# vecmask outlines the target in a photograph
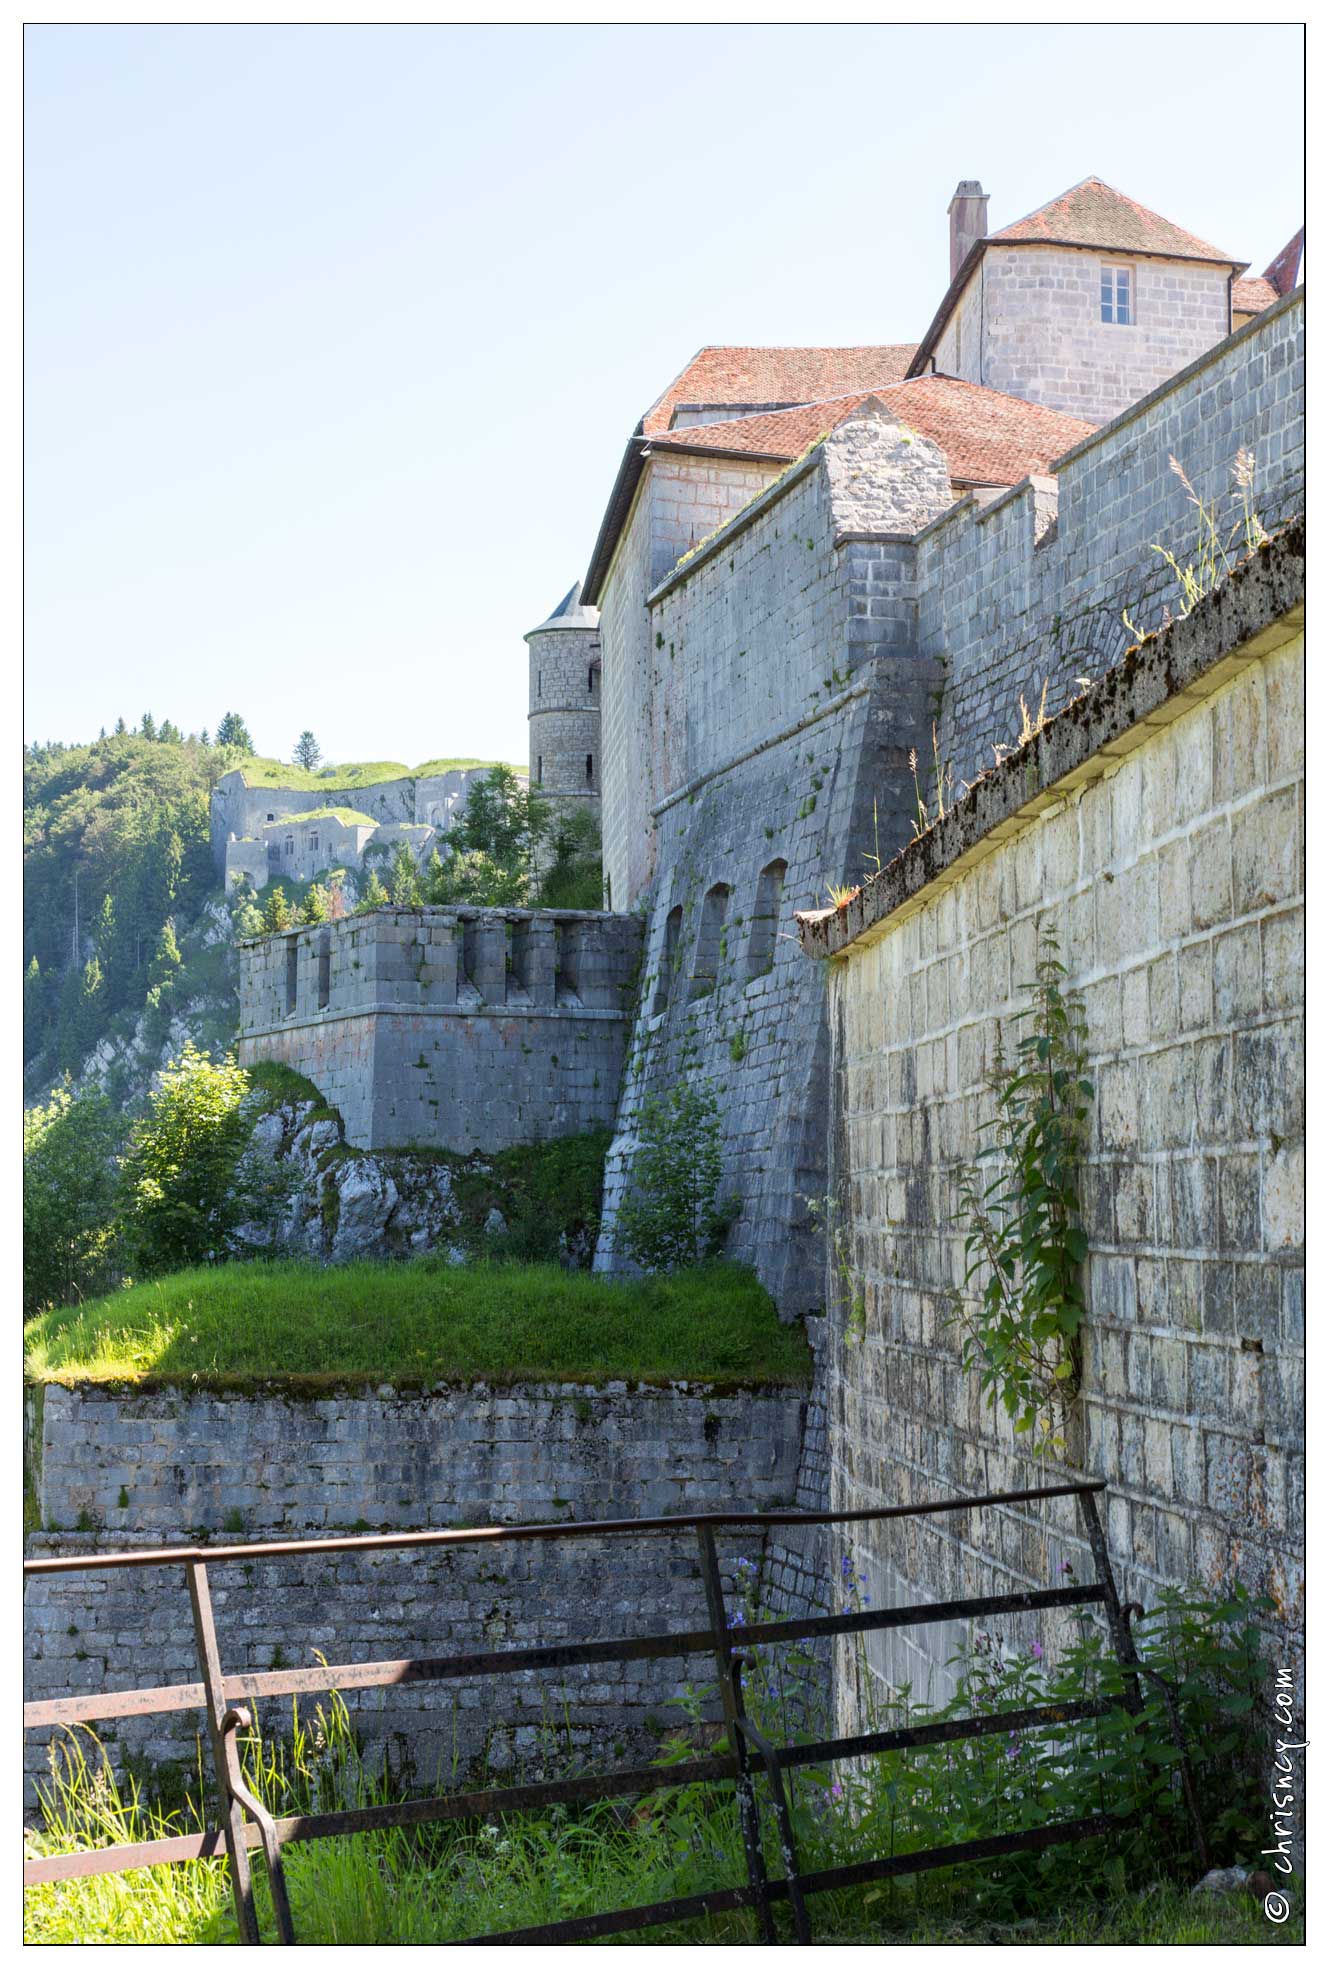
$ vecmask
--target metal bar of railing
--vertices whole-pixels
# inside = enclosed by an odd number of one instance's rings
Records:
[[[1094,1481],[848,1512],[710,1512],[647,1520],[616,1520],[271,1542],[236,1547],[174,1548],[26,1562],[27,1574],[182,1563],[188,1580],[203,1681],[27,1704],[25,1728],[202,1706],[208,1714],[222,1823],[197,1834],[38,1859],[25,1864],[25,1885],[227,1854],[242,1941],[259,1941],[248,1862],[250,1848],[264,1848],[280,1939],[294,1940],[281,1859],[282,1844],[347,1833],[536,1809],[552,1803],[596,1800],[699,1782],[734,1782],[749,1885],[474,1939],[484,1942],[583,1940],[726,1910],[755,1909],[766,1941],[776,1941],[770,1903],[789,1900],[799,1943],[812,1940],[804,1897],[835,1887],[1086,1837],[1114,1829],[1105,1816],[806,1874],[800,1872],[782,1771],[799,1765],[1081,1720],[1120,1705],[1109,1700],[1053,1705],[796,1746],[772,1746],[743,1714],[741,1649],[798,1640],[1073,1605],[1101,1604],[1138,1713],[1138,1664],[1117,1596],[1092,1495],[1106,1487]],[[711,1651],[719,1673],[729,1750],[716,1758],[344,1811],[274,1819],[244,1784],[234,1736],[249,1716],[235,1704],[262,1696],[374,1687]],[[671,1533],[692,1529],[697,1535],[710,1625],[707,1629],[431,1658],[226,1676],[221,1667],[206,1573],[208,1563],[487,1541]],[[871,1522],[1070,1496],[1079,1504],[1095,1561],[1098,1583],[786,1621],[728,1624],[714,1533],[756,1526]],[[749,1744],[764,1763],[787,1873],[769,1878],[762,1848]]]

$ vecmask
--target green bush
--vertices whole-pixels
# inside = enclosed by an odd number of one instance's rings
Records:
[[[254,1201],[239,1178],[241,1159],[252,1132],[253,1116],[244,1106],[250,1078],[229,1054],[216,1063],[187,1043],[182,1055],[163,1070],[160,1086],[148,1095],[148,1112],[134,1124],[122,1166],[122,1197],[130,1269],[150,1275],[217,1260],[225,1255],[228,1234],[252,1213]]]
[[[742,1207],[736,1198],[721,1205],[717,1200],[722,1174],[721,1131],[718,1104],[709,1086],[681,1082],[665,1098],[649,1097],[644,1101],[638,1125],[639,1145],[632,1163],[629,1192],[617,1219],[616,1242],[626,1256],[647,1271],[660,1272],[698,1264],[718,1254],[728,1228]]]
[[[67,1305],[105,1289],[115,1275],[118,1239],[116,1152],[121,1138],[120,1123],[109,1101],[96,1092],[75,1097],[67,1085],[54,1090],[48,1103],[25,1110],[23,1125],[23,1305],[25,1317],[43,1307]]]

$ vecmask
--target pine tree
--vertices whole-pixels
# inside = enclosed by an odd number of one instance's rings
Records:
[[[148,972],[149,987],[160,993],[169,989],[177,980],[183,964],[172,919],[168,918],[160,930]]]
[[[421,898],[418,865],[410,849],[405,842],[400,842],[394,854],[388,884],[390,899],[395,908],[412,908],[421,906]]]
[[[168,719],[163,722],[158,731],[158,742],[179,744],[183,739],[180,730]]]
[[[117,718],[116,724],[114,730],[115,736],[122,736],[126,735],[127,729],[124,718],[122,716]]]
[[[205,726],[199,734],[199,742],[204,747],[209,746],[210,742],[208,729]]]
[[[321,750],[312,731],[307,729],[301,733],[294,749],[294,762],[305,769],[312,771],[322,757]]]
[[[329,920],[330,912],[330,901],[328,889],[317,882],[313,882],[308,890],[303,907],[301,920],[307,924],[320,924]]]
[[[39,1049],[46,1022],[46,988],[38,960],[34,953],[25,972],[23,995],[24,1058],[31,1058]]]
[[[282,887],[278,884],[272,891],[264,908],[263,915],[264,929],[271,932],[283,931],[293,926],[294,913]]]
[[[360,899],[356,906],[355,914],[359,915],[388,905],[390,898],[379,876],[377,869],[372,869],[361,893]]]
[[[157,736],[155,721],[150,712],[144,712],[140,727],[141,736],[146,740],[155,741]]]
[[[222,718],[217,731],[217,745],[233,748],[247,755],[254,755],[255,748],[247,726],[239,714],[229,711]]]

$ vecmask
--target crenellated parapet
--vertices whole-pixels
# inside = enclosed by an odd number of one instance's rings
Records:
[[[635,995],[642,926],[637,917],[568,911],[532,911],[438,906],[406,910],[388,908],[255,939],[240,946],[240,1061],[278,1060],[307,1075],[342,1113],[350,1145],[365,1148],[420,1146],[486,1150],[609,1124],[612,1120]]]

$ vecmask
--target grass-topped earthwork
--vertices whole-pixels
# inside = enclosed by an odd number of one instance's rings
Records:
[[[413,768],[401,762],[363,762],[340,765],[323,765],[310,769],[267,757],[249,756],[239,764],[245,785],[252,787],[270,786],[296,790],[316,790],[323,787],[339,790],[350,790],[407,779],[435,776],[452,770],[483,769],[503,762],[467,757],[435,759]]]
[[[719,1386],[804,1386],[810,1375],[810,1354],[801,1328],[782,1324],[768,1295],[749,1270],[719,1264],[663,1278],[609,1279],[548,1264],[454,1264],[432,1257],[400,1263],[362,1261],[334,1269],[296,1261],[204,1267],[135,1285],[86,1304],[42,1314],[27,1327],[26,1373],[34,1382],[101,1382],[242,1387],[279,1379],[312,1387],[361,1382],[415,1387],[440,1381],[505,1385],[534,1380],[667,1384],[680,1379]]]

